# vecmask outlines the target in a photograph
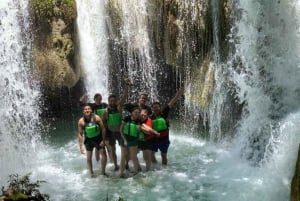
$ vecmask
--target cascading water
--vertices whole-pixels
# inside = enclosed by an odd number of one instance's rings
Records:
[[[29,17],[27,9],[27,2],[10,0],[3,0],[0,4],[0,62],[1,70],[0,75],[1,79],[0,86],[1,97],[0,102],[1,107],[0,136],[0,184],[5,184],[9,174],[16,174],[28,173],[31,164],[34,162],[36,150],[40,143],[40,137],[41,133],[39,117],[40,111],[40,104],[39,100],[40,96],[39,88],[37,83],[31,79],[30,73],[31,45],[30,25],[28,21]]]
[[[221,127],[222,117],[222,110],[224,106],[225,102],[225,100],[224,96],[226,96],[226,92],[224,93],[223,87],[224,82],[223,69],[223,65],[221,64],[220,51],[220,41],[219,43],[220,38],[219,29],[220,29],[219,18],[219,0],[214,0],[212,1],[211,2],[212,12],[213,34],[213,64],[215,72],[215,87],[213,96],[210,104],[209,115],[209,129],[210,139],[215,140],[221,140],[222,138],[222,131]]]
[[[127,179],[118,179],[118,172],[114,172],[112,163],[107,165],[108,178],[100,177],[90,179],[86,166],[86,155],[80,155],[76,134],[74,122],[60,121],[53,131],[55,133],[46,148],[35,153],[37,163],[32,170],[36,178],[48,181],[42,187],[43,192],[49,194],[52,201],[97,200],[117,200],[120,196],[126,200],[170,200],[230,201],[234,200],[245,201],[289,201],[290,182],[298,147],[300,114],[297,102],[299,98],[299,42],[299,5],[295,0],[273,2],[240,0],[235,2],[233,10],[234,25],[230,39],[233,47],[227,62],[222,60],[223,73],[217,74],[221,79],[218,86],[231,86],[236,93],[236,99],[244,104],[241,120],[238,125],[237,133],[224,148],[222,143],[213,144],[171,129],[170,135],[171,143],[168,155],[168,167],[162,167],[159,163],[153,166],[154,171],[144,172]],[[1,73],[2,81],[0,90],[4,95],[0,102],[2,106],[0,136],[1,181],[11,172],[19,171],[21,166],[35,157],[27,157],[27,151],[35,148],[38,121],[38,90],[31,87],[28,70],[29,52],[25,47],[30,47],[30,38],[20,33],[24,28],[26,33],[30,33],[26,23],[26,4],[14,6],[17,1],[0,2],[1,30],[0,40],[1,44],[1,66],[6,68]],[[150,5],[144,1],[121,1],[125,21],[122,30],[124,40],[131,42],[128,49],[134,52],[136,39],[143,36],[147,43],[149,36],[145,35],[146,21],[140,22],[146,12],[142,9]],[[83,36],[89,29],[81,25],[87,25],[90,15],[78,20],[79,31],[86,31],[80,34],[80,47],[92,47],[100,41],[99,37],[90,41],[85,41],[92,36]],[[85,1],[77,2],[79,19],[85,14],[96,15],[91,10],[100,4],[89,3],[94,6],[82,9]],[[89,49],[81,50],[82,59],[99,59],[98,53],[83,56]],[[87,86],[88,93],[103,92],[100,88],[92,89]],[[134,61],[137,57],[129,52],[127,62]],[[95,173],[99,173],[99,163],[93,161]],[[100,15],[89,26],[97,28],[93,23],[99,23]],[[220,97],[215,103],[222,103],[226,106],[224,98]],[[139,45],[147,49],[142,51],[151,52],[151,46]],[[141,155],[138,156],[143,170],[145,166]],[[221,87],[216,91],[224,93],[225,88]],[[188,5],[185,10],[197,8]],[[130,13],[137,6],[139,11]],[[222,85],[225,80],[232,84]],[[188,64],[191,69],[192,65],[191,59]],[[99,66],[93,69],[98,72]],[[99,32],[93,30],[92,35]],[[217,111],[225,109],[221,106]],[[193,46],[188,46],[191,52]],[[97,86],[91,82],[91,87]],[[128,19],[133,20],[131,25]],[[195,4],[196,0],[189,2]],[[136,12],[144,15],[138,16]],[[139,53],[144,56],[149,54]],[[92,75],[97,74],[92,70]]]
[[[106,19],[105,0],[99,0],[95,1],[91,0],[76,0],[78,13],[77,19],[77,23],[79,35],[81,65],[84,72],[83,76],[87,93],[91,99],[95,93],[101,93],[104,101],[108,95],[108,43],[107,45],[108,38],[106,28]]]
[[[144,0],[137,0],[133,1],[120,1],[121,5],[122,13],[123,25],[121,28],[122,41],[126,46],[126,61],[128,68],[128,72],[129,76],[134,83],[135,89],[135,96],[141,93],[145,93],[154,100],[157,100],[157,77],[156,73],[159,73],[157,65],[153,53],[151,40],[149,36],[149,24],[148,1]]]
[[[237,146],[242,151],[242,155],[252,163],[259,164],[266,161],[275,154],[279,144],[286,143],[279,140],[288,135],[296,141],[290,146],[289,150],[297,149],[299,140],[296,133],[287,133],[283,132],[283,125],[287,124],[286,119],[290,114],[299,115],[299,92],[300,70],[299,66],[300,58],[299,27],[300,23],[299,19],[300,9],[299,2],[290,0],[289,1],[278,1],[274,2],[264,1],[240,1],[236,10],[242,10],[241,18],[232,29],[233,38],[235,49],[231,59],[228,63],[229,74],[237,92],[237,97],[240,101],[245,103],[242,119],[239,123]],[[240,16],[237,12],[235,16]]]

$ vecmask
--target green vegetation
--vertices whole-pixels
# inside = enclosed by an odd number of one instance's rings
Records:
[[[67,24],[72,24],[73,21],[76,17],[77,13],[76,11],[76,7],[75,0],[62,0],[61,2],[61,6],[60,8],[62,11],[63,18]]]
[[[46,23],[44,22],[49,23],[53,20],[54,17],[58,18],[59,17],[63,19],[67,25],[72,24],[73,21],[76,17],[76,5],[75,0],[30,0],[30,4],[36,19],[37,24]]]
[[[16,201],[20,200],[25,201],[34,201],[32,200],[41,201],[49,201],[49,196],[46,194],[41,194],[39,190],[37,189],[40,187],[40,183],[42,183],[46,181],[42,181],[30,182],[30,174],[28,174],[20,178],[19,179],[19,175],[15,174],[13,175],[9,175],[9,185],[6,190],[5,187],[2,187],[2,196],[3,200],[10,201]]]
[[[53,0],[31,0],[31,2],[30,3],[32,8],[35,15],[36,21],[39,23],[43,23],[47,22],[50,23],[52,18],[54,14],[54,7]]]

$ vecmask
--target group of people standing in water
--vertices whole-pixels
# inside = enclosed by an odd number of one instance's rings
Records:
[[[151,164],[157,162],[155,154],[159,149],[161,153],[162,165],[168,165],[167,154],[170,143],[169,136],[169,123],[168,118],[170,110],[178,99],[184,94],[184,89],[180,88],[166,106],[162,108],[160,102],[153,102],[151,106],[147,105],[149,100],[147,94],[140,94],[139,98],[137,103],[125,103],[128,96],[128,92],[131,82],[128,78],[124,80],[125,85],[123,94],[119,100],[116,95],[108,95],[108,103],[103,103],[101,94],[98,93],[94,95],[94,103],[87,103],[87,96],[81,96],[80,101],[82,107],[83,115],[78,122],[78,141],[81,154],[87,153],[87,165],[92,177],[94,176],[92,161],[93,151],[95,148],[95,156],[97,161],[101,160],[101,174],[106,176],[107,152],[114,165],[114,171],[120,171],[120,178],[126,178],[125,170],[130,168],[128,162],[131,160],[133,164],[133,175],[142,170],[137,156],[139,151],[142,151],[144,160],[146,165],[146,171],[151,170]],[[116,151],[116,141],[119,144],[121,152],[120,165],[118,163]],[[123,115],[125,110],[128,115]]]

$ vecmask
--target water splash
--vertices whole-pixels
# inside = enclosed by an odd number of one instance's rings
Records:
[[[83,72],[83,76],[87,93],[91,97],[93,97],[95,93],[101,93],[104,101],[108,95],[108,42],[107,44],[108,39],[106,27],[106,19],[105,0],[77,0],[77,22],[80,44],[80,48],[81,64]]]
[[[0,86],[1,97],[0,102],[1,108],[0,137],[0,159],[1,163],[0,170],[0,178],[7,178],[8,174],[16,173],[21,174],[28,170],[37,148],[40,143],[41,130],[39,118],[40,111],[39,104],[40,95],[38,83],[32,80],[30,73],[31,42],[30,27],[27,3],[23,1],[3,0],[0,5],[0,64],[1,68],[0,77],[1,77]]]
[[[299,96],[300,69],[298,65],[300,61],[299,24],[300,4],[293,0],[287,1],[247,1],[241,0],[235,10],[243,11],[240,20],[236,19],[236,23],[232,30],[233,35],[232,40],[235,44],[235,50],[232,56],[232,60],[229,60],[228,65],[232,82],[234,83],[237,94],[237,99],[245,103],[243,117],[239,125],[237,146],[241,147],[243,156],[256,164],[266,160],[275,151],[271,141],[280,137],[283,133],[280,132],[281,128],[281,120],[288,114],[299,110],[298,102]]]

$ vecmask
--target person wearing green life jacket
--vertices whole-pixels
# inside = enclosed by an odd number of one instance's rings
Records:
[[[93,113],[94,113],[101,117],[102,117],[103,113],[104,113],[106,108],[107,108],[108,104],[103,102],[102,103],[102,98],[101,94],[97,93],[94,96],[94,104],[93,102],[92,107]]]
[[[106,107],[107,109],[108,104],[104,102],[102,102],[102,95],[100,93],[96,93],[94,96],[94,102],[92,103],[88,103],[88,96],[86,95],[81,96],[79,100],[80,107],[81,106],[82,106],[86,104],[90,104],[92,108],[93,113],[97,114],[98,116],[102,117],[102,115],[105,111]]]
[[[138,143],[140,132],[140,111],[139,107],[135,107],[130,111],[131,115],[126,116],[123,120],[120,128],[120,132],[122,139],[120,142],[121,149],[120,172],[120,177],[123,178],[125,177],[124,173],[126,160],[128,157],[132,160],[134,168],[134,174],[138,173],[139,166],[139,162],[137,157],[138,149]]]
[[[159,149],[161,153],[162,163],[162,165],[167,165],[168,161],[167,158],[167,154],[170,143],[169,136],[169,122],[168,118],[170,109],[174,106],[175,102],[184,94],[184,88],[179,88],[175,95],[163,109],[161,109],[161,106],[159,102],[156,102],[152,103],[152,114],[150,117],[152,120],[152,128],[161,134],[160,135],[160,136],[156,138],[155,142],[151,145],[152,154],[152,162],[156,164],[157,161],[155,157],[155,152],[158,152]]]
[[[125,79],[124,82],[125,85],[123,94],[119,101],[117,100],[117,96],[112,94],[113,95],[109,95],[108,100],[108,105],[102,117],[104,124],[107,129],[107,131],[106,146],[107,146],[115,167],[116,172],[119,168],[117,161],[116,147],[116,142],[117,140],[120,145],[121,134],[120,136],[120,128],[122,121],[122,108],[128,96],[128,90],[131,83],[130,79]]]
[[[107,157],[105,149],[105,145],[106,131],[105,127],[101,119],[102,118],[97,115],[92,113],[92,109],[90,105],[88,104],[87,104],[83,106],[83,117],[80,118],[78,122],[78,141],[80,149],[80,153],[82,154],[86,153],[83,151],[86,150],[87,158],[87,162],[88,168],[92,177],[94,176],[92,161],[92,153],[94,148],[100,152],[101,158],[101,173],[102,175],[106,175],[105,170],[107,161]]]
[[[138,149],[142,150],[144,160],[146,164],[146,171],[149,171],[151,167],[151,155],[152,151],[151,149],[152,145],[155,141],[156,137],[160,135],[161,134],[153,129],[152,120],[149,116],[148,114],[148,110],[146,109],[142,109],[140,115],[141,125],[140,127],[142,132],[139,137]]]
[[[96,114],[102,118],[102,114],[104,113],[107,106],[107,103],[102,102],[102,95],[100,93],[96,93],[94,96],[94,102],[92,103],[88,103],[88,96],[86,95],[81,96],[79,100],[80,106],[85,106],[83,105],[87,104],[91,105],[92,109],[92,112]],[[100,154],[98,150],[96,148],[95,153],[96,162],[97,160],[98,162],[100,158]],[[110,158],[111,160],[113,159],[111,158]]]

